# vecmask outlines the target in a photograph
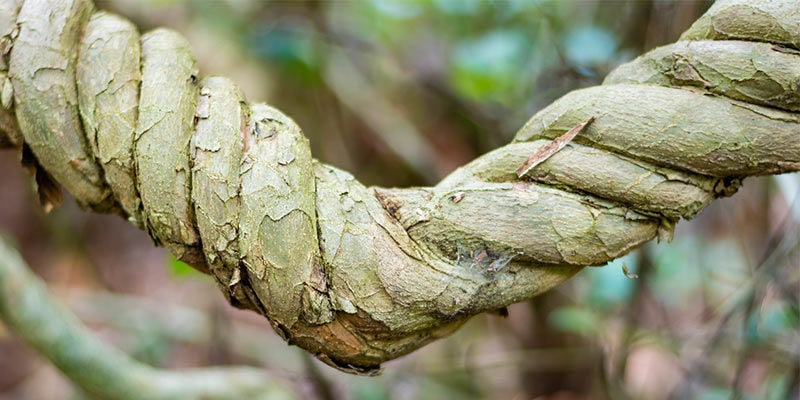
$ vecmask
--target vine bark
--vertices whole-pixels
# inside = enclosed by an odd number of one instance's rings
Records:
[[[0,143],[24,148],[47,204],[57,202],[50,176],[88,209],[119,214],[147,231],[155,242],[218,280],[219,288],[234,306],[251,309],[267,317],[281,336],[333,366],[352,373],[377,373],[381,362],[409,352],[454,331],[473,314],[498,309],[549,290],[589,265],[601,265],[656,237],[670,239],[675,222],[692,217],[718,197],[733,194],[746,176],[800,171],[800,69],[800,4],[793,0],[720,0],[682,36],[681,41],[655,50],[615,70],[601,86],[574,91],[533,116],[511,143],[462,166],[434,187],[401,189],[365,188],[348,173],[314,160],[299,126],[279,111],[264,104],[247,104],[233,81],[217,77],[200,80],[188,42],[175,32],[159,28],[140,37],[135,27],[121,17],[95,10],[90,0],[1,0],[0,5],[0,47],[3,51],[0,81]],[[592,121],[560,150],[520,176],[516,172],[530,156],[586,121]]]

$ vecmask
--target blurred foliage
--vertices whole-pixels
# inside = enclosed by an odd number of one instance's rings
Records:
[[[0,200],[9,206],[0,211],[0,223],[18,237],[29,261],[55,285],[86,288],[113,297],[114,301],[71,302],[82,318],[117,333],[110,338],[143,361],[166,366],[254,364],[280,375],[294,376],[310,398],[385,399],[439,399],[443,398],[540,399],[785,399],[797,392],[800,381],[800,281],[798,176],[748,180],[738,196],[717,202],[695,220],[679,224],[672,244],[651,244],[602,268],[590,268],[556,291],[510,308],[510,317],[478,316],[453,336],[387,365],[385,374],[377,378],[350,377],[317,364],[297,349],[285,346],[258,317],[228,308],[213,284],[171,257],[164,268],[164,251],[154,250],[144,234],[116,219],[82,213],[71,203],[48,218],[29,209],[34,203],[12,172],[13,156],[5,154]],[[645,0],[612,1],[566,0],[355,0],[351,1],[115,0],[97,4],[134,20],[143,31],[163,25],[184,33],[196,50],[202,73],[233,77],[251,101],[266,101],[293,117],[311,140],[315,157],[352,172],[366,184],[408,186],[434,183],[458,166],[508,141],[530,116],[569,90],[599,84],[610,69],[656,46],[671,42],[708,7],[709,1]],[[0,398],[65,398],[69,390],[42,396],[41,374],[30,373],[27,378],[0,379]],[[0,362],[0,376],[20,376],[7,371]]]
[[[177,279],[188,278],[202,278],[208,276],[201,273],[192,267],[188,264],[176,258],[172,255],[169,255],[167,261],[167,266],[168,270],[173,277]]]
[[[144,29],[166,24],[185,32],[194,28],[203,32],[189,37],[217,37],[210,50],[193,41],[204,67],[203,53],[213,54],[224,44],[233,67],[213,72],[230,75],[238,60],[257,63],[270,72],[263,75],[259,87],[242,85],[249,98],[269,101],[295,118],[312,141],[316,155],[324,161],[347,168],[368,184],[407,185],[435,182],[457,166],[508,141],[529,116],[570,89],[598,84],[611,68],[653,46],[673,40],[679,30],[672,23],[686,25],[707,6],[704,2],[646,1],[469,0],[372,0],[335,2],[313,1],[153,0],[142,2],[124,0],[99,3],[134,18]],[[376,91],[391,109],[392,118],[405,120],[413,129],[402,134],[432,149],[434,171],[421,171],[408,154],[419,150],[413,146],[393,146],[387,138],[391,124],[378,130],[364,114],[382,111],[385,107],[370,107],[369,101],[359,104],[359,90]],[[340,90],[331,76],[359,75],[358,87]],[[343,65],[341,57],[351,62]],[[347,143],[330,145],[331,141]]]

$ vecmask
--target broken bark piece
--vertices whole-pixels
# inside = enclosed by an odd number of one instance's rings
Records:
[[[561,136],[556,138],[546,145],[541,147],[526,160],[516,171],[518,177],[522,177],[538,165],[543,162],[562,149],[570,142],[585,128],[595,120],[593,116],[574,127]]]

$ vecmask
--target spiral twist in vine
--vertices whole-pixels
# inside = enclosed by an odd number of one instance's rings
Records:
[[[1,0],[0,5],[0,49],[2,53],[0,140],[29,149],[45,184],[51,175],[86,208],[123,215],[183,260],[213,275],[231,304],[264,314],[280,335],[332,365],[351,372],[372,373],[384,362],[452,332],[472,314],[500,308],[551,289],[588,265],[601,265],[658,236],[668,237],[679,218],[691,218],[717,197],[732,194],[745,176],[800,170],[800,6],[795,0],[721,0],[676,43],[655,50],[615,70],[601,86],[571,92],[534,116],[519,132],[514,141],[456,170],[435,187],[404,189],[366,188],[345,172],[313,160],[307,140],[293,121],[269,105],[246,103],[235,84],[223,77],[200,79],[188,42],[175,32],[159,28],[140,37],[134,25],[118,16],[95,10],[90,0]],[[515,172],[532,154],[586,121],[593,121],[563,148],[519,177]]]

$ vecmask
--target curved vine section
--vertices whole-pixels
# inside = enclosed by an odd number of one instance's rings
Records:
[[[57,203],[56,180],[84,207],[125,217],[179,257],[214,277],[232,305],[262,313],[287,342],[303,347],[328,364],[353,373],[374,374],[382,363],[449,334],[474,314],[503,307],[547,291],[588,265],[601,265],[654,238],[669,238],[675,223],[694,216],[717,197],[731,195],[745,176],[800,171],[800,4],[793,0],[767,1],[720,0],[677,43],[657,49],[613,71],[602,86],[573,91],[532,117],[512,142],[461,167],[434,187],[402,189],[367,188],[343,171],[314,160],[300,128],[288,117],[268,105],[247,103],[233,81],[219,77],[200,79],[188,42],[177,33],[163,28],[141,35],[129,21],[95,9],[90,0],[4,0],[0,2],[1,97],[0,143],[23,148],[29,164],[34,166],[44,202]]]

